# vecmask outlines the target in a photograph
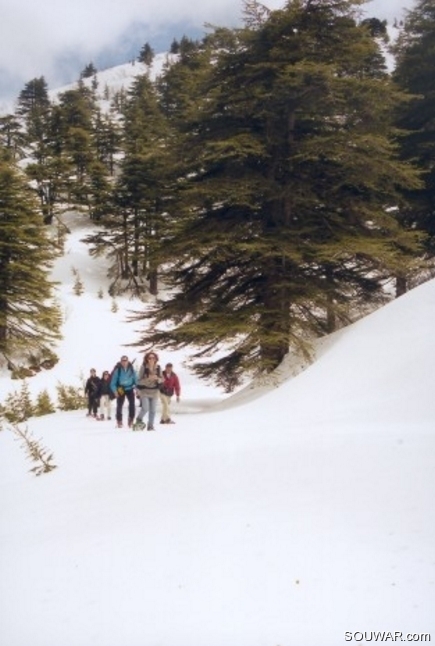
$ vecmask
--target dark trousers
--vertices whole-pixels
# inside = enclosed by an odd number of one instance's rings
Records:
[[[118,396],[116,400],[116,418],[118,422],[122,422],[122,411],[124,404],[126,398],[127,398],[129,411],[128,416],[129,420],[134,420],[135,414],[135,394],[134,390],[124,391],[124,394]]]
[[[96,415],[98,410],[99,402],[97,395],[93,393],[88,393],[88,413]]]

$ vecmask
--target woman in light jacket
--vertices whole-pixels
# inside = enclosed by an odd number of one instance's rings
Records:
[[[151,431],[155,430],[154,423],[159,395],[159,389],[163,379],[160,366],[158,364],[158,355],[152,351],[145,354],[143,361],[138,373],[136,388],[140,399],[140,410],[136,420],[135,427],[139,429],[145,428],[144,418],[148,413],[148,419],[147,430]]]

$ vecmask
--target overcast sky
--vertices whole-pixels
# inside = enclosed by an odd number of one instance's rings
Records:
[[[69,81],[77,79],[83,64],[93,61],[104,60],[109,65],[126,62],[130,51],[137,55],[141,45],[148,41],[157,53],[163,50],[157,46],[164,41],[169,42],[196,28],[202,30],[205,23],[228,26],[237,24],[241,20],[243,3],[237,0],[46,0],[42,3],[35,0],[0,0],[0,99],[8,99],[24,86],[26,82],[36,77],[45,76],[50,89]],[[375,16],[392,22],[395,17],[399,19],[403,16],[402,8],[412,6],[413,0],[372,0],[363,7],[368,16]],[[264,0],[264,4],[272,9],[280,8],[286,3],[282,0]]]

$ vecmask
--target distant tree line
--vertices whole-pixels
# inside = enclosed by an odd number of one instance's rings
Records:
[[[17,162],[26,159],[20,181],[13,189],[21,200],[29,185],[39,203],[33,207],[41,223],[61,225],[64,210],[79,210],[96,222],[95,232],[87,238],[91,253],[111,257],[111,290],[158,296],[153,305],[131,317],[145,325],[137,345],[157,344],[167,348],[191,347],[196,372],[231,391],[244,373],[273,371],[292,347],[305,352],[311,339],[343,326],[385,299],[391,284],[399,295],[429,275],[435,248],[435,75],[435,8],[432,0],[419,0],[400,26],[400,36],[392,48],[397,63],[393,74],[387,71],[383,51],[388,41],[386,23],[374,18],[359,21],[359,0],[290,0],[284,8],[273,12],[254,0],[244,3],[245,19],[242,28],[210,28],[202,40],[174,39],[166,64],[155,82],[148,73],[155,53],[146,42],[137,58],[149,68],[127,90],[116,93],[106,110],[97,91],[94,65],[87,65],[75,87],[50,102],[44,77],[28,82],[18,97],[16,113],[0,118],[0,139],[4,171],[18,176]],[[10,295],[0,294],[0,343],[7,344]],[[0,265],[13,272],[5,247]]]

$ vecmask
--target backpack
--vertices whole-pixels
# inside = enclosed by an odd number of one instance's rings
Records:
[[[174,393],[174,387],[166,384],[165,383],[167,376],[165,371],[163,371],[164,382],[160,385],[159,389],[161,393],[169,397],[172,397]],[[175,375],[175,372],[171,374]]]
[[[162,374],[160,365],[157,365],[156,368],[156,373],[159,378],[161,378]],[[149,368],[145,367],[144,370],[144,376],[148,377],[149,375]]]
[[[139,384],[138,383],[137,387],[140,391],[146,388],[154,389],[154,388],[158,389],[161,387],[158,385],[149,387]],[[150,377],[149,376],[149,369],[144,365],[146,364],[142,364],[144,367],[143,374],[141,378],[141,379]],[[156,373],[158,378],[160,379],[162,375],[161,369],[160,365],[156,365]],[[139,369],[139,375],[140,373],[140,369]]]
[[[122,367],[121,362],[117,362],[114,367],[110,373],[109,382],[110,384],[112,381],[112,379],[116,372]],[[128,362],[127,367],[127,369],[131,369],[134,373],[134,367],[133,365],[135,360],[134,358],[133,362]]]

